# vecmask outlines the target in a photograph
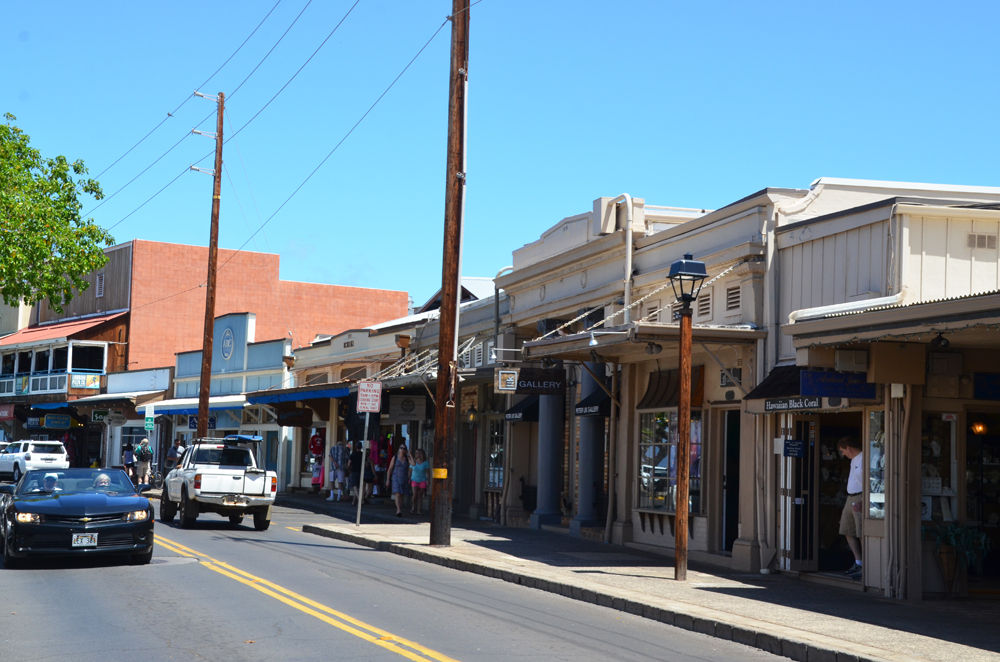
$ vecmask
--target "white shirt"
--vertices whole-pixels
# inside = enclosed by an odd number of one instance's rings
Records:
[[[863,452],[859,452],[850,462],[850,469],[846,487],[848,494],[855,494],[863,491]]]

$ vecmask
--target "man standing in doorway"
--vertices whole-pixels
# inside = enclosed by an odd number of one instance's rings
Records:
[[[847,495],[845,504],[840,518],[839,533],[844,535],[855,560],[853,565],[844,573],[853,579],[860,579],[862,575],[862,560],[860,542],[862,527],[863,481],[863,454],[859,442],[851,437],[843,437],[837,443],[837,448],[841,455],[850,460],[850,468],[846,487]]]

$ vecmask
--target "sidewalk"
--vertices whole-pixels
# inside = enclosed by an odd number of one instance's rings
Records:
[[[522,585],[654,619],[672,625],[742,643],[799,660],[817,661],[893,660],[898,661],[927,660],[942,662],[1000,660],[1000,600],[962,599],[905,604],[846,588],[820,585],[779,574],[742,574],[689,565],[687,582],[675,582],[671,558],[650,555],[629,548],[585,540],[557,532],[501,527],[496,524],[455,518],[452,526],[450,547],[430,547],[428,516],[396,518],[391,504],[364,505],[361,526],[355,526],[355,505],[327,502],[317,494],[280,494],[276,504],[331,515],[329,523],[303,526],[304,531]]]

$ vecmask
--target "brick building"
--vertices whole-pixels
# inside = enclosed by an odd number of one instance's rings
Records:
[[[174,366],[175,353],[200,346],[203,339],[208,248],[135,239],[106,249],[108,264],[88,277],[92,287],[78,295],[58,314],[44,302],[32,310],[30,326],[0,338],[0,405],[15,404],[11,419],[0,422],[8,436],[23,436],[29,418],[35,427],[30,433],[45,436],[44,417],[37,417],[38,404],[50,411],[77,398],[97,393],[106,373]],[[248,311],[256,312],[256,337],[265,340],[289,338],[293,346],[307,346],[317,334],[333,334],[403,316],[407,313],[408,297],[406,292],[280,280],[279,255],[219,249],[215,316]],[[56,437],[66,432],[52,431]]]

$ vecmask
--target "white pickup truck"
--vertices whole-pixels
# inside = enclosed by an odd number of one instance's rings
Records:
[[[257,467],[253,445],[261,442],[261,436],[233,435],[222,438],[199,438],[186,449],[177,466],[169,472],[164,480],[160,503],[160,520],[169,524],[179,512],[181,526],[186,528],[192,526],[199,514],[209,512],[227,516],[233,525],[239,525],[247,513],[252,515],[255,530],[264,531],[270,526],[271,512],[277,490],[277,477],[275,473]]]

